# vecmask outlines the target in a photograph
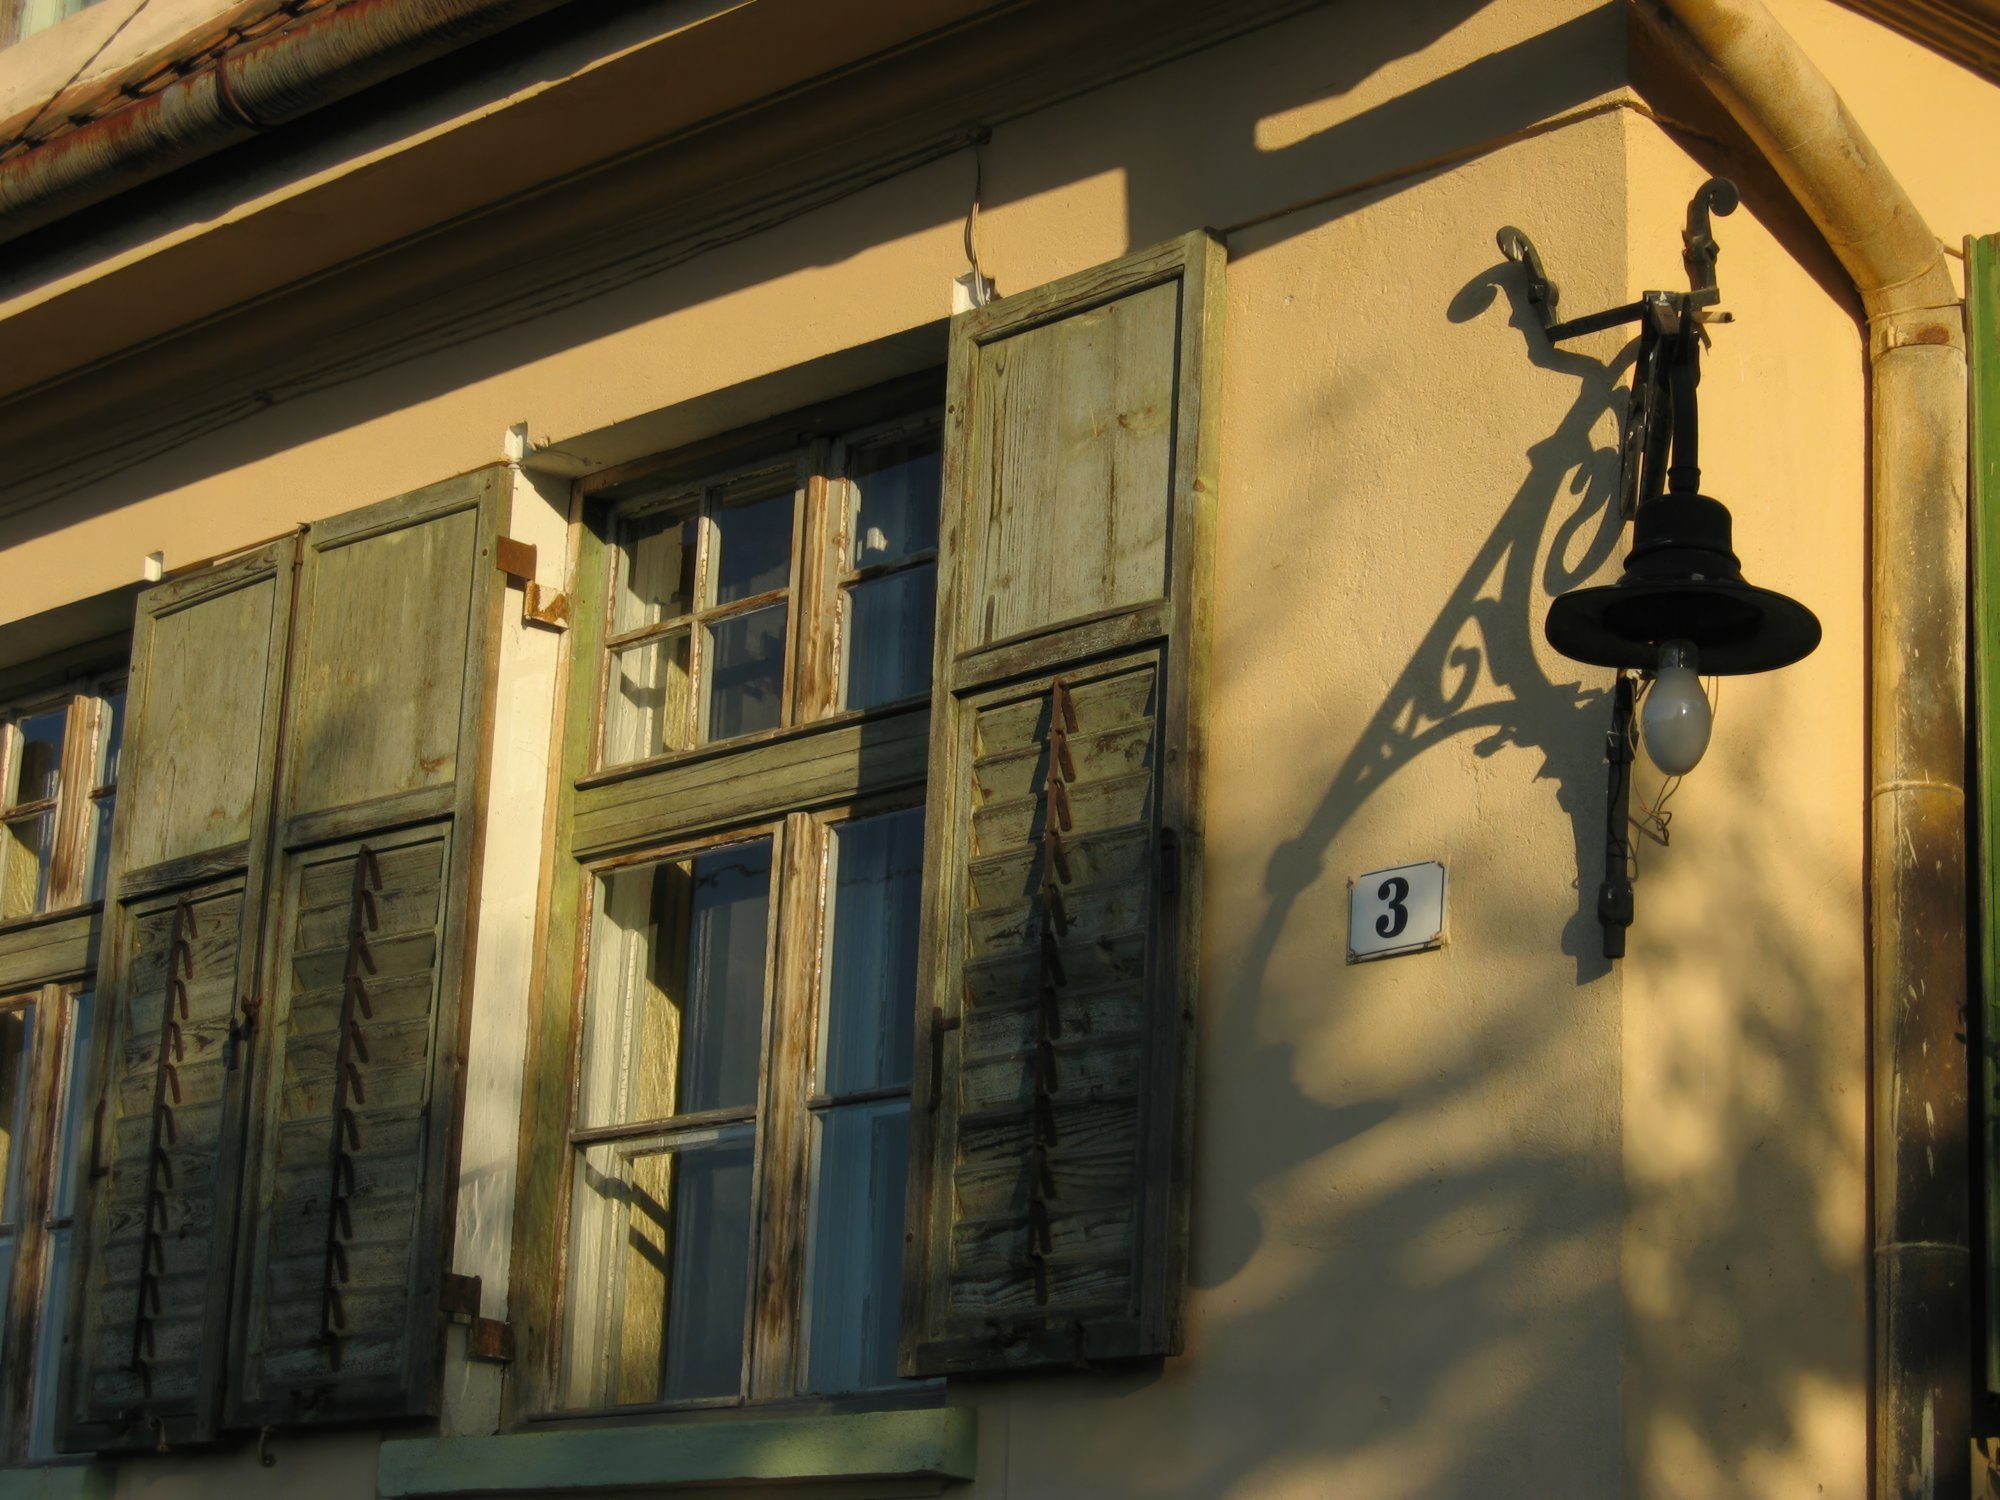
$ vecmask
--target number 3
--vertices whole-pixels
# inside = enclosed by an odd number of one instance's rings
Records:
[[[1409,913],[1403,902],[1409,892],[1408,882],[1400,877],[1391,877],[1382,883],[1377,893],[1378,898],[1387,902],[1388,911],[1376,918],[1374,931],[1382,938],[1392,938],[1400,934],[1407,924]]]

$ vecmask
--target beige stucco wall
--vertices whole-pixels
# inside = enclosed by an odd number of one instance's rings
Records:
[[[1622,1265],[1627,1347],[1624,1404],[1631,1494],[1654,1498],[1866,1494],[1868,1225],[1865,1217],[1866,977],[1864,654],[1866,433],[1862,342],[1854,320],[1768,231],[1753,205],[1717,223],[1724,304],[1739,321],[1716,331],[1701,386],[1704,489],[1731,506],[1747,577],[1807,601],[1826,631],[1820,649],[1793,670],[1722,682],[1711,751],[1672,797],[1669,847],[1641,840],[1636,921],[1624,982],[1624,1157],[1627,1203]],[[1709,172],[1654,126],[1640,121],[1629,127],[1633,285],[1677,285],[1680,222],[1686,200]],[[1651,805],[1663,778],[1643,761],[1635,777],[1635,804]]]
[[[1642,852],[1632,955],[1616,969],[1598,958],[1606,676],[1555,658],[1539,637],[1549,594],[1615,571],[1622,548],[1607,522],[1624,367],[1615,333],[1553,353],[1532,326],[1492,236],[1510,222],[1534,236],[1574,313],[1679,284],[1679,214],[1711,163],[1625,107],[1623,18],[1582,0],[1332,7],[1008,125],[987,150],[981,256],[1003,291],[1023,289],[1202,223],[1230,230],[1194,1256],[1189,1355],[1157,1371],[976,1384],[952,1396],[981,1409],[979,1500],[1119,1496],[1860,1496],[1865,1490],[1863,655],[1865,444],[1861,342],[1819,246],[1774,237],[1755,203],[1719,225],[1730,328],[1718,331],[1703,390],[1709,488],[1732,505],[1751,577],[1805,598],[1827,625],[1822,650],[1794,671],[1725,685],[1713,750],[1674,799],[1673,845]],[[514,423],[544,450],[945,316],[972,176],[963,155],[941,161],[619,294],[401,372],[427,395],[386,409],[352,389],[300,399],[0,528],[0,613],[12,619],[129,578],[155,549],[176,565],[502,457]],[[1943,235],[2000,223],[2000,196],[1937,154],[1999,113],[1992,90],[1831,5],[1783,0],[1778,10],[1823,61]],[[120,1497],[366,1494],[374,1437],[276,1438],[270,1469],[244,1454],[123,1464]],[[1353,968],[1343,964],[1348,876],[1425,857],[1451,868],[1450,944],[1438,953]],[[491,950],[494,993],[522,994],[528,977],[503,944]],[[510,709],[525,725],[547,709],[523,671]],[[474,1381],[451,1387],[468,1426],[491,1395]],[[1443,170],[1398,172],[1482,141],[1488,147]],[[1571,124],[1509,143],[1524,125],[1570,113]]]

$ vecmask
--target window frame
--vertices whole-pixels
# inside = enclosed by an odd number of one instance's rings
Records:
[[[67,677],[57,685],[16,697],[0,709],[0,826],[46,815],[51,819],[51,841],[46,888],[39,887],[35,909],[0,919],[0,932],[37,923],[101,902],[103,870],[97,862],[97,809],[114,803],[118,778],[100,784],[98,777],[104,767],[105,731],[118,715],[109,700],[125,692],[126,671],[121,668]],[[22,721],[59,711],[65,716],[54,794],[19,804],[13,801],[23,744]],[[0,882],[13,846],[0,833]]]
[[[551,893],[544,935],[542,1023],[530,1040],[515,1255],[516,1321],[529,1334],[506,1393],[505,1425],[517,1427],[623,1419],[690,1419],[936,1404],[943,1394],[935,1381],[824,1396],[807,1391],[806,1279],[813,1117],[828,1100],[815,1093],[822,1018],[828,854],[838,825],[922,805],[930,690],[869,708],[842,708],[852,502],[846,499],[845,454],[893,432],[943,429],[943,371],[933,371],[579,480],[574,575],[579,627],[571,634],[556,785]],[[773,885],[757,1107],[744,1382],[734,1397],[587,1407],[563,1404],[572,1379],[564,1364],[570,1339],[574,1125],[581,1086],[590,958],[604,874],[770,835]],[[777,465],[789,449],[799,458],[788,635],[787,720],[782,726],[610,766],[601,763],[617,560],[613,506],[653,491]],[[733,782],[738,807],[701,811],[672,802],[610,841],[576,826],[578,796],[646,804],[650,787],[692,774]],[[800,758],[822,757],[838,771],[800,785],[785,769]],[[912,753],[865,757],[874,740],[914,747]],[[895,569],[922,566],[936,549],[896,562]],[[880,1094],[909,1097],[907,1085]]]
[[[13,1265],[0,1288],[0,1441],[0,1461],[10,1464],[44,1464],[71,1461],[54,1448],[54,1417],[63,1393],[60,1371],[45,1358],[44,1338],[62,1339],[67,1297],[50,1298],[51,1282],[57,1271],[52,1249],[55,1234],[76,1225],[82,1179],[93,1145],[90,1122],[82,1118],[91,1032],[79,1028],[79,1013],[94,988],[89,978],[78,977],[7,990],[0,998],[0,1011],[34,1007],[24,1072],[22,1169],[16,1179],[22,1196]],[[70,1213],[60,1214],[63,1173],[71,1176]],[[74,1138],[65,1142],[65,1127],[70,1108],[77,1110]],[[34,1450],[38,1426],[47,1428],[45,1451]]]

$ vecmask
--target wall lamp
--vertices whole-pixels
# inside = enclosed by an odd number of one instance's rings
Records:
[[[1646,751],[1659,770],[1675,778],[1693,769],[1708,744],[1712,713],[1699,676],[1753,674],[1793,664],[1816,649],[1822,634],[1817,617],[1796,599],[1746,582],[1732,547],[1732,518],[1723,503],[1699,493],[1697,390],[1707,323],[1722,322],[1710,213],[1726,217],[1738,206],[1738,189],[1727,179],[1713,178],[1698,190],[1689,204],[1683,240],[1689,292],[1645,292],[1638,301],[1566,322],[1554,318],[1559,294],[1527,236],[1509,225],[1498,233],[1501,253],[1527,269],[1529,298],[1553,343],[1636,321],[1640,340],[1622,445],[1619,496],[1621,520],[1632,524],[1632,546],[1616,584],[1575,589],[1552,600],[1543,630],[1551,646],[1570,660],[1617,670],[1607,748],[1609,780],[1605,877],[1597,898],[1606,959],[1622,957],[1634,907],[1631,873],[1630,771],[1636,701]]]

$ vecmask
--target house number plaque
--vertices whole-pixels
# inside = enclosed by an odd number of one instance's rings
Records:
[[[1350,920],[1347,957],[1350,963],[1425,951],[1442,945],[1445,918],[1446,872],[1441,862],[1429,861],[1374,871],[1350,880]]]

